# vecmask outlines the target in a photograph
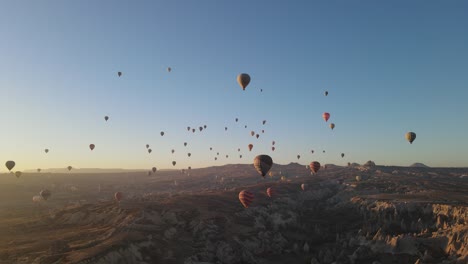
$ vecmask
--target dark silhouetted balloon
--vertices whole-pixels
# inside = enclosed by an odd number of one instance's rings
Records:
[[[409,133],[406,133],[405,137],[410,144],[414,143],[413,142],[416,138],[416,133],[412,132],[407,132]]]
[[[253,144],[249,144],[248,147],[250,152],[253,148]]]
[[[5,165],[10,172],[15,166],[15,162],[13,161],[7,161],[5,164]]]
[[[162,135],[160,136],[164,136],[164,134],[165,134],[162,130],[160,134]]]
[[[243,90],[247,87],[251,80],[250,76],[249,75],[245,73],[242,73],[237,76],[237,81]]]
[[[153,167],[152,170],[153,173],[156,173],[157,169],[156,167]]]
[[[176,165],[176,161],[172,161],[172,165],[175,166]]]
[[[91,151],[93,151],[95,147],[95,145],[94,144],[90,144],[89,147]]]
[[[45,189],[40,191],[40,195],[44,200],[48,200],[50,198],[51,194],[51,192],[49,190]]]
[[[258,173],[263,177],[266,175],[271,168],[273,164],[273,161],[271,157],[267,155],[259,155],[255,157],[254,162],[254,166]]]
[[[22,172],[20,171],[16,171],[15,174],[15,175],[18,179],[22,174]]]
[[[122,74],[122,72],[118,72],[118,73],[119,78]]]
[[[106,116],[104,117],[105,121],[108,121],[110,119],[108,118],[110,117]]]

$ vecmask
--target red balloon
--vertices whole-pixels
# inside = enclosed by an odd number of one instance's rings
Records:
[[[330,114],[326,112],[324,112],[322,116],[325,121],[327,122],[329,120],[330,116]]]
[[[245,208],[248,208],[250,204],[251,204],[254,199],[254,194],[246,190],[244,190],[239,193],[239,199],[242,204]]]
[[[253,148],[253,144],[249,144],[248,147],[250,152]]]
[[[91,150],[91,151],[94,150],[95,146],[94,144],[90,144],[89,147]]]
[[[268,187],[266,192],[267,194],[270,198],[274,195],[275,195],[275,191],[270,187],[269,189]]]
[[[319,162],[315,161],[311,162],[309,166],[311,170],[314,174],[318,172],[320,170],[321,164]]]

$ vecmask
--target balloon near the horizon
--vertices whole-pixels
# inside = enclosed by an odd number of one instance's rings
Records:
[[[16,170],[15,175],[17,178],[21,177],[22,173],[21,171],[17,171]]]
[[[114,199],[118,202],[120,202],[123,198],[123,194],[120,192],[116,192],[114,195]]]
[[[51,195],[51,192],[49,190],[45,189],[40,191],[40,196],[46,201],[48,200]]]
[[[250,76],[249,75],[245,73],[242,73],[237,76],[237,81],[240,86],[244,91],[247,86],[248,86],[251,80]]]
[[[314,162],[311,162],[309,166],[311,171],[315,174],[320,170],[321,166],[322,165],[318,162],[316,161],[312,161]]]
[[[248,208],[251,203],[252,203],[254,199],[254,195],[253,193],[246,190],[244,190],[239,193],[239,199],[242,204],[245,208]]]
[[[71,171],[73,167],[71,166],[69,166],[67,167],[68,171]]]
[[[273,161],[271,157],[267,155],[259,155],[255,157],[254,162],[254,166],[258,173],[263,177],[265,177],[271,168],[273,164]]]
[[[16,163],[13,161],[7,161],[5,164],[6,168],[10,171],[15,167]]]
[[[405,136],[406,139],[411,145],[416,138],[416,133],[412,132],[407,132]]]
[[[304,192],[306,190],[307,186],[307,184],[303,184],[305,183],[301,184],[301,188]]]

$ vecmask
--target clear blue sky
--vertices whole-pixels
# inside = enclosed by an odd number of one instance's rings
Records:
[[[199,167],[229,163],[250,163],[256,154],[270,154],[276,163],[295,162],[297,153],[301,155],[300,163],[307,164],[312,160],[345,165],[348,161],[361,163],[371,159],[378,164],[408,165],[418,161],[434,166],[468,166],[468,1],[460,1],[189,1],[93,1],[13,1],[3,1],[0,10],[0,161],[16,160],[17,170],[58,167],[145,168],[172,168],[171,160],[178,161],[176,168]],[[250,73],[252,80],[246,91],[242,91],[235,78],[242,72]],[[320,116],[329,111],[336,127],[332,132]],[[407,131],[417,132],[417,140],[411,145],[403,138]],[[207,124],[208,128],[205,132],[187,133],[186,126],[197,127]],[[266,130],[258,140],[249,135],[250,131]],[[270,151],[272,139],[277,142],[275,152]],[[90,142],[97,145],[92,153],[88,148]],[[146,143],[151,144],[152,154],[146,152]],[[249,153],[246,146],[254,143],[254,150]],[[213,161],[217,150],[221,153],[217,162]],[[116,71],[123,71],[123,76],[118,79]],[[109,123],[104,121],[105,114],[110,116]],[[47,156],[42,150],[46,148],[51,149]],[[239,159],[238,146],[244,158]],[[325,90],[329,91],[329,97],[322,95]],[[172,73],[165,71],[170,65]],[[268,124],[260,125],[265,118]]]

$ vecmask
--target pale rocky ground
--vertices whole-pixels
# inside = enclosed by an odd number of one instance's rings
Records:
[[[101,197],[64,206],[58,202],[55,206],[44,207],[31,215],[10,213],[0,224],[0,263],[149,263],[219,264],[254,263],[378,264],[397,263],[468,263],[468,180],[462,177],[468,170],[456,169],[442,169],[364,166],[340,167],[330,165],[316,176],[311,176],[301,164],[278,166],[275,172],[288,176],[287,182],[279,182],[277,178],[264,180],[252,173],[249,165],[232,165],[217,169],[216,176],[208,170],[193,170],[190,181],[187,176],[167,176],[172,181],[176,177],[180,185],[170,188],[170,181],[162,176],[157,188],[144,181],[136,182],[128,189],[126,199],[119,205],[112,201],[101,201]],[[242,188],[255,192],[255,201],[245,210],[236,197]],[[273,187],[278,193],[273,199],[266,196],[266,187]],[[300,183],[307,183],[309,188],[304,191],[300,189]],[[355,175],[363,176],[360,182],[356,181]],[[78,186],[83,193],[86,186]],[[80,200],[82,195],[74,198]]]

